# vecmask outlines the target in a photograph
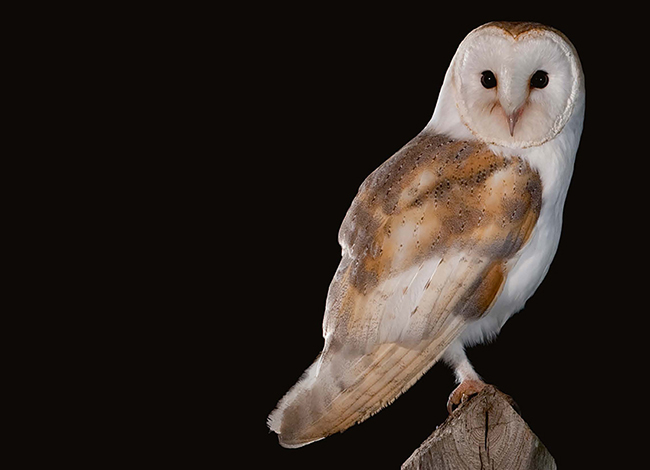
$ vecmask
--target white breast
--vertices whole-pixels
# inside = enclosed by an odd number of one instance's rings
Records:
[[[459,340],[464,344],[469,345],[479,343],[494,337],[509,318],[524,307],[526,301],[531,297],[546,275],[557,250],[561,234],[563,209],[572,174],[575,157],[582,129],[583,113],[578,110],[575,117],[555,139],[540,146],[524,150],[513,150],[494,146],[491,150],[505,154],[518,155],[524,158],[539,172],[543,188],[541,213],[530,239],[518,256],[509,262],[509,273],[502,292],[493,307],[487,315],[467,328]]]

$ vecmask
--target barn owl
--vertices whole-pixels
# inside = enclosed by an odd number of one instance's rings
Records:
[[[267,419],[270,429],[277,433],[282,447],[301,447],[363,421],[396,399],[439,360],[453,367],[459,386],[449,395],[448,409],[485,386],[465,355],[465,347],[494,338],[508,319],[523,306],[544,279],[559,243],[563,209],[582,129],[585,103],[584,75],[575,48],[561,32],[537,23],[491,22],[474,30],[461,42],[446,73],[433,116],[424,130],[364,180],[338,232],[343,257],[328,290],[323,323],[324,349]]]

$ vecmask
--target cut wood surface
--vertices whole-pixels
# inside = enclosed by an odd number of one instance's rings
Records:
[[[444,423],[433,432],[402,466],[402,470],[554,470],[558,467],[552,456],[520,416],[512,407],[510,398],[493,387],[488,385],[480,393],[461,405]]]

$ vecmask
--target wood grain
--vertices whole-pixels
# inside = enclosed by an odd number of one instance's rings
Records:
[[[483,391],[459,407],[409,458],[402,466],[402,470],[555,470],[557,466],[552,456],[510,404],[511,399],[492,386],[487,386]]]

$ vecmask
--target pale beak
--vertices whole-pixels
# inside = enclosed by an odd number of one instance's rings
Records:
[[[517,109],[511,113],[507,115],[508,122],[509,126],[510,135],[514,137],[514,130],[517,123],[523,112],[523,106]]]

